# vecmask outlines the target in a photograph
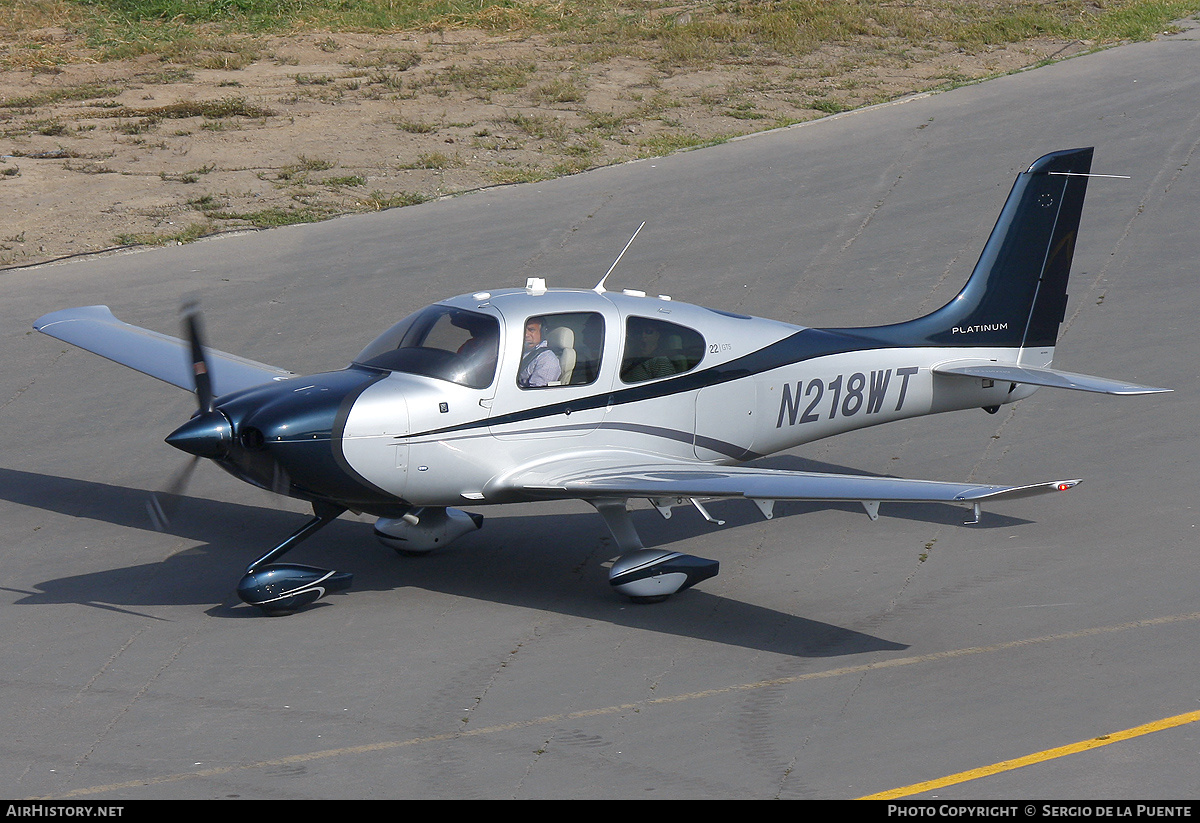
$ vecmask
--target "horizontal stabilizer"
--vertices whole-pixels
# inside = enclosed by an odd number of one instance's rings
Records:
[[[934,374],[956,377],[965,377],[1108,394],[1113,395],[1139,395],[1169,392],[1173,389],[1149,387],[1122,381],[1044,368],[985,360],[966,359],[947,362],[932,368]]]
[[[178,387],[192,391],[195,383],[189,344],[183,340],[131,325],[117,319],[106,306],[91,306],[53,312],[38,319],[33,325],[36,330]],[[220,395],[294,376],[291,372],[212,349],[206,349],[214,394]]]

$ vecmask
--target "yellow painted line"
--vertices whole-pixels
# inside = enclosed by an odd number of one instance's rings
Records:
[[[881,800],[902,798],[1008,771],[1108,745],[1155,732],[1188,724],[1200,720],[1200,711],[1192,711],[1118,732],[983,767],[962,772],[942,778],[895,789],[859,798],[865,800]]]
[[[499,733],[523,728],[643,709],[652,706],[684,702],[822,679],[858,674],[885,669],[1008,650],[1025,646],[1044,644],[1159,625],[1200,620],[1200,612],[1160,617],[988,645],[892,659],[713,689],[540,717],[474,729],[460,729],[442,734],[318,751],[255,762],[138,779],[117,783],[82,788],[37,799],[59,799],[103,793],[129,788],[223,775],[237,772],[389,750],[425,744]]]

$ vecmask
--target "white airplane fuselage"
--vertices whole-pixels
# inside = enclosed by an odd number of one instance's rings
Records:
[[[481,296],[461,296],[442,304],[496,317],[501,329],[500,358],[493,382],[476,389],[420,374],[392,373],[372,384],[355,399],[333,449],[339,449],[350,467],[372,485],[417,507],[510,502],[520,499],[497,482],[506,472],[528,468],[544,458],[617,452],[720,465],[735,464],[857,428],[944,411],[997,406],[1028,396],[1037,387],[935,376],[930,369],[941,362],[969,358],[1014,362],[1021,354],[1010,347],[874,348],[821,355],[734,377],[739,363],[801,334],[821,335],[820,331],[770,320],[736,316],[656,296],[568,289],[539,292],[518,288]],[[521,388],[516,381],[522,353],[521,332],[527,317],[593,312],[604,318],[605,332],[598,376],[590,384]],[[703,359],[685,373],[628,384],[620,377],[626,320],[631,317],[664,318],[703,335]],[[1043,348],[1019,358],[1036,366],[1049,364],[1054,349]]]

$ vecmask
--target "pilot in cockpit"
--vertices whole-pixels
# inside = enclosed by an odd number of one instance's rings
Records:
[[[557,382],[561,376],[561,365],[557,357],[549,346],[545,320],[541,317],[531,317],[525,324],[523,353],[517,380],[519,386],[523,388],[545,387]]]

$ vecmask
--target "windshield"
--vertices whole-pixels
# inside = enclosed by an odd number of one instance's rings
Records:
[[[360,353],[354,362],[361,365],[442,379],[473,388],[485,388],[493,382],[497,363],[500,333],[497,319],[489,315],[435,304],[409,316],[386,331]]]

